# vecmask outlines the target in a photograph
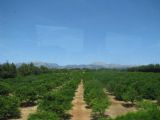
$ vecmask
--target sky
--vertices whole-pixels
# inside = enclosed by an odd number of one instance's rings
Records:
[[[160,63],[160,0],[0,0],[0,63],[7,62],[5,61],[18,63],[21,62],[35,62],[39,61],[43,62],[56,63],[61,65],[74,64],[87,64],[95,62],[104,62],[110,64],[138,65],[143,64]]]

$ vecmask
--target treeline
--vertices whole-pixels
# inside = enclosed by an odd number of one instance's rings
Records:
[[[143,99],[146,99],[157,100],[159,104],[160,102],[160,75],[155,73],[149,73],[135,72],[131,72],[107,71],[103,70],[101,71],[91,73],[95,76],[95,78],[103,83],[108,91],[115,95],[117,99],[127,101],[129,101],[133,103],[137,101],[139,101]]]
[[[160,72],[160,64],[148,64],[150,65],[145,65],[134,67],[129,68],[126,70],[133,72],[137,72],[135,71],[139,72],[137,71],[142,72]]]
[[[14,63],[10,63],[6,62],[8,63],[0,64],[0,78],[14,78],[18,75],[26,76],[27,75],[36,74],[34,75],[42,73],[47,73],[51,71],[51,69],[47,68],[48,67],[42,66],[38,67],[33,64],[34,63],[26,64],[25,63],[21,65],[21,66],[17,68],[15,64]]]

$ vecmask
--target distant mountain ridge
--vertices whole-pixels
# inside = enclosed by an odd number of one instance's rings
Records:
[[[94,69],[98,69],[105,68],[112,69],[117,68],[118,69],[122,69],[130,67],[129,65],[125,65],[115,64],[87,64],[89,65],[85,64],[84,65],[82,64],[80,65],[68,65],[64,66],[64,68],[73,69],[73,68],[77,68],[84,69],[82,68]]]
[[[41,66],[45,66],[49,68],[64,69],[73,69],[77,68],[81,69],[85,68],[90,69],[99,69],[103,68],[110,69],[115,69],[113,68],[118,69],[124,69],[129,67],[133,67],[131,65],[127,65],[115,64],[107,64],[103,62],[95,62],[91,64],[85,64],[75,65],[77,64],[73,65],[67,65],[61,66],[55,63],[38,62],[32,62],[35,66],[39,67]],[[17,63],[16,66],[19,67],[20,67],[21,64],[24,64],[22,63]]]

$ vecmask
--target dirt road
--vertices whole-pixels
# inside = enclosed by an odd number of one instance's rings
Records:
[[[29,114],[34,113],[37,111],[37,106],[32,106],[34,107],[28,107],[20,108],[21,114],[21,118],[17,119],[10,119],[13,120],[27,120],[29,116]]]
[[[115,117],[127,114],[129,112],[133,112],[137,111],[135,107],[128,107],[128,108],[123,106],[123,104],[125,104],[127,103],[123,101],[119,101],[114,98],[116,97],[110,94],[111,93],[106,92],[108,96],[109,100],[111,103],[111,104],[108,109],[107,109],[105,114],[112,118],[116,118]]]
[[[73,107],[70,113],[71,113],[72,117],[71,116],[71,120],[89,120],[91,119],[90,114],[91,116],[91,110],[86,108],[86,104],[83,97],[84,93],[83,82],[82,80],[81,83],[79,85],[77,90],[75,94],[74,100],[72,101]]]

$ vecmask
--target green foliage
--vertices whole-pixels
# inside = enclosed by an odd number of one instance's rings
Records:
[[[24,76],[32,74],[36,74],[40,73],[40,71],[38,67],[35,67],[32,63],[30,64],[22,64],[18,69],[19,73]]]
[[[60,116],[63,117],[61,116],[65,116],[65,107],[68,105],[65,105],[65,101],[66,103],[64,96],[60,95],[62,94],[54,93],[55,94],[49,93],[51,94],[46,94],[48,95],[44,96],[43,100],[40,104],[39,109],[41,109],[47,111],[54,112]]]
[[[0,95],[9,95],[9,94],[11,91],[9,84],[2,82],[0,82]]]
[[[106,100],[108,99],[100,98],[96,98],[92,100],[91,103],[92,109],[94,113],[97,113],[101,115],[102,116],[103,116],[106,109],[109,105],[108,101]]]
[[[67,110],[71,109],[72,105],[71,106],[71,102],[73,98],[75,90],[76,89],[79,82],[79,80],[73,80],[68,83],[67,83],[61,88],[56,91],[52,92],[46,94],[40,103],[39,108],[37,108],[41,111],[46,111],[55,113],[61,118],[65,118],[69,115],[66,114],[66,110]]]
[[[96,79],[102,82],[105,86],[109,92],[113,93],[116,97],[117,99],[122,100],[134,102],[134,101],[138,101],[142,99],[146,99],[157,100],[159,99],[160,91],[160,74],[156,73],[149,73],[135,72],[117,71],[112,71],[100,70],[98,71],[93,71],[92,73]]]
[[[40,69],[41,73],[49,73],[50,71],[50,69],[44,66],[40,66]]]
[[[34,105],[36,100],[37,100],[38,96],[37,98],[37,94],[34,88],[29,86],[25,86],[18,88],[16,91],[16,95],[19,99],[20,97],[21,103],[21,105],[24,106],[29,106]]]
[[[139,96],[139,95],[137,91],[131,87],[128,87],[126,92],[125,93],[121,93],[122,95],[123,100],[126,101],[131,101],[133,104],[134,100],[139,100],[142,98],[140,97]]]
[[[15,64],[11,63],[13,64],[5,63],[1,65],[0,66],[0,77],[3,78],[12,78],[16,77],[17,73],[16,67]]]
[[[160,108],[159,107],[152,104],[152,106],[150,103],[148,107],[148,104],[144,103],[143,104],[142,107],[143,105],[143,110],[141,110],[137,112],[133,113],[129,113],[126,115],[118,117],[114,119],[109,119],[112,120],[160,120]]]
[[[160,94],[159,94],[156,99],[157,99],[157,102],[160,106]]]
[[[119,117],[113,120],[160,120],[160,116],[159,111],[155,110],[146,112],[143,111],[135,113],[130,113],[124,116]]]
[[[142,99],[147,99],[156,100],[160,101],[160,75],[157,73],[130,72],[122,71],[96,70],[84,70],[82,71],[77,69],[71,70],[50,70],[44,67],[37,68],[32,64],[22,66],[18,69],[19,73],[23,76],[18,76],[15,78],[2,79],[0,83],[0,119],[5,119],[17,117],[19,116],[19,109],[18,111],[19,104],[26,106],[33,105],[39,103],[38,112],[30,116],[29,120],[38,120],[49,119],[47,120],[67,119],[68,115],[66,113],[72,106],[71,102],[73,99],[74,93],[79,83],[82,77],[84,81],[84,98],[88,106],[92,108],[93,116],[100,120],[105,120],[104,114],[105,110],[109,105],[108,98],[103,88],[105,88],[119,99],[127,101],[136,102]],[[159,108],[152,104],[145,102],[137,104],[140,109],[140,112],[134,113],[130,113],[125,116],[119,117],[115,120],[143,120],[143,118],[146,120],[159,120]],[[2,71],[2,64],[0,67],[0,71]]]
[[[109,103],[108,98],[103,89],[103,87],[101,83],[97,80],[94,79],[92,75],[93,74],[88,73],[86,75],[85,73],[84,80],[84,88],[85,86],[84,96],[85,100],[87,103],[92,109],[92,110],[94,117],[99,119],[104,116],[104,113],[106,109],[109,105]]]
[[[50,112],[46,112],[42,111],[44,112],[40,112],[33,114],[30,115],[28,120],[59,120],[59,117],[54,113]]]
[[[18,71],[20,75],[25,76],[31,74],[31,72],[27,64],[22,64],[18,69]]]
[[[73,98],[75,90],[76,89],[79,82],[80,82],[81,74],[79,71],[75,70],[54,70],[54,72],[51,72],[46,74],[34,75],[22,76],[18,76],[15,78],[11,78],[3,80],[0,83],[0,87],[4,89],[0,89],[1,94],[2,92],[0,103],[1,118],[4,117],[5,119],[10,118],[18,117],[19,111],[17,113],[18,107],[23,106],[27,106],[34,105],[38,103],[40,104],[38,108],[38,111],[40,111],[40,114],[39,112],[35,115],[32,116],[35,116],[31,119],[37,118],[35,119],[42,119],[46,117],[46,118],[51,119],[55,117],[53,116],[57,116],[61,118],[67,118],[69,114],[66,114],[66,111],[72,108],[71,102]],[[50,114],[47,112],[52,112],[52,114]],[[16,96],[17,98],[13,97],[10,96]],[[55,111],[58,110],[62,112]],[[3,102],[3,106],[1,105]],[[11,97],[12,99],[9,98]],[[17,101],[18,103],[15,102]],[[14,105],[11,104],[13,103]]]
[[[104,70],[100,70],[92,71],[94,70],[90,70],[86,71],[84,79],[85,79],[84,84],[85,82],[85,99],[88,105],[92,108],[93,114],[97,115],[97,113],[104,113],[99,110],[103,105],[105,111],[105,107],[103,104],[104,97],[101,99],[97,96],[104,96],[99,93],[96,92],[101,90],[97,88],[101,88],[106,87],[108,91],[115,95],[117,99],[128,101],[135,102],[139,101],[143,99],[159,100],[160,92],[160,75],[156,73],[152,73],[132,72],[120,71]],[[148,103],[145,102],[138,105],[138,107],[142,110],[136,113],[130,113],[125,116],[119,117],[116,120],[159,120],[160,116],[159,118],[160,113],[159,108],[155,105]],[[96,118],[100,120],[104,120],[107,119],[103,116]],[[102,85],[97,84],[102,82]],[[97,86],[101,86],[102,87],[97,87]],[[100,102],[97,101],[99,100]]]
[[[27,64],[23,63],[25,64],[23,64],[17,69],[14,63],[11,63],[11,64],[7,62],[8,63],[0,64],[0,78],[6,79],[7,78],[15,78],[17,75],[17,70],[19,74],[23,76],[32,75],[30,74],[35,74],[35,75],[43,73],[47,73],[51,72],[51,69],[48,68],[44,66],[36,67],[36,65],[35,67],[33,63]]]
[[[41,99],[43,96],[45,94],[50,91],[51,91],[57,87],[60,86],[66,82],[70,80],[71,79],[67,79],[67,76],[62,73],[58,72],[60,73],[52,73],[37,75],[24,76],[20,76],[16,78],[12,79],[7,79],[2,83],[4,83],[10,86],[11,92],[11,94],[15,95],[20,99],[21,105],[26,106],[28,106],[36,104],[38,99]]]
[[[20,112],[18,108],[19,106],[19,102],[17,98],[13,96],[0,96],[0,119],[2,120],[3,119],[14,118],[18,118],[20,116]]]
[[[156,104],[151,102],[152,101],[147,100],[143,100],[138,102],[137,103],[137,107],[144,111],[149,111],[157,108],[157,105]]]
[[[33,63],[27,64],[25,64],[25,63],[21,65],[18,69],[19,74],[23,76],[31,75],[32,74],[37,75],[43,73],[48,73],[52,70],[44,66],[36,67]]]
[[[128,68],[128,71],[133,71],[136,72],[134,71],[139,72],[137,71],[144,72],[160,72],[160,64],[148,64],[150,65],[145,65],[134,67]]]

